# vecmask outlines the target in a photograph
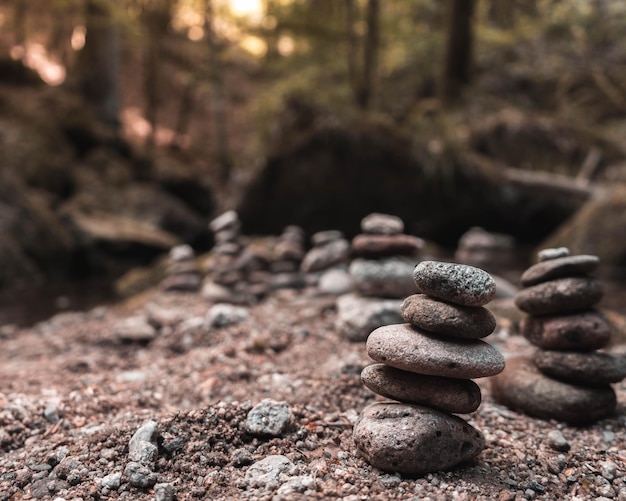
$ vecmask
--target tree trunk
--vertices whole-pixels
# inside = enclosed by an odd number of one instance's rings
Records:
[[[367,34],[364,42],[363,63],[363,75],[360,92],[358,98],[359,105],[363,109],[368,109],[371,105],[377,81],[378,59],[378,54],[380,31],[379,23],[380,21],[380,0],[369,0],[367,7],[366,21],[367,27]]]
[[[207,0],[206,7],[205,28],[209,53],[210,77],[212,93],[213,116],[215,129],[217,154],[219,169],[219,179],[221,183],[226,184],[230,178],[232,169],[232,160],[229,145],[227,128],[226,107],[226,100],[222,75],[223,69],[221,62],[221,52],[216,41],[213,26],[214,15],[213,8],[213,0]]]
[[[86,0],[86,32],[85,45],[80,55],[78,67],[78,80],[81,93],[93,108],[99,120],[105,124],[115,128],[119,128],[119,88],[118,84],[119,62],[119,37],[118,28],[106,4],[95,0]]]
[[[476,0],[448,0],[447,8],[446,44],[443,73],[440,82],[439,95],[443,103],[449,103],[459,98],[463,89],[471,80],[473,44],[472,18]]]

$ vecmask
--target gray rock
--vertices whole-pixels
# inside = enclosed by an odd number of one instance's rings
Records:
[[[573,385],[553,379],[541,373],[527,357],[520,357],[507,360],[507,367],[503,372],[490,380],[493,397],[496,401],[513,409],[541,419],[554,419],[574,425],[582,425],[589,424],[613,414],[616,406],[616,396],[614,390],[608,385],[588,387]]]
[[[371,390],[378,394],[391,399],[406,403],[422,405],[453,413],[471,413],[479,407],[481,400],[481,392],[477,384],[470,380],[444,377],[430,376],[412,373],[381,364],[374,364],[365,367],[361,373],[362,382]]]
[[[175,487],[171,484],[167,483],[159,483],[154,486],[155,496],[155,501],[174,501],[176,498],[176,491]]]
[[[384,298],[403,298],[418,291],[411,277],[411,274],[414,266],[413,262],[403,259],[394,257],[385,259],[375,260],[354,259],[350,265],[349,271],[355,281],[357,289],[362,295],[366,296]]]
[[[236,229],[238,232],[240,225],[239,218],[237,212],[233,210],[230,210],[223,213],[219,216],[212,220],[209,224],[209,229],[215,233],[226,230],[231,230]]]
[[[144,316],[136,316],[134,317],[130,317],[118,323],[114,327],[114,331],[116,336],[120,341],[128,343],[147,343],[153,340],[156,336],[156,330],[148,321]]]
[[[201,291],[201,296],[207,300],[216,303],[230,303],[237,304],[241,302],[241,298],[236,295],[231,289],[221,284],[216,283],[215,281],[209,279],[204,281]]]
[[[568,248],[564,247],[560,247],[558,248],[554,248],[544,249],[538,252],[538,261],[542,262],[554,259],[563,258],[561,257],[569,256],[570,252]]]
[[[561,452],[567,452],[571,447],[569,443],[565,438],[563,434],[560,430],[551,430],[547,435],[548,443],[550,447],[554,450]]]
[[[497,350],[487,343],[478,339],[467,340],[463,339],[441,338],[423,331],[419,331],[408,324],[382,326],[375,330],[369,335],[366,345],[368,355],[374,360],[396,368],[420,374],[458,378],[476,378],[496,375],[504,369],[505,362],[503,357]]]
[[[219,303],[212,306],[207,313],[207,319],[210,326],[215,327],[224,327],[234,325],[245,321],[248,317],[248,311],[246,308],[224,303]]]
[[[616,383],[626,378],[626,359],[622,356],[617,356],[605,353],[587,353],[537,350],[532,358],[533,362],[542,373],[553,378],[568,382],[589,385]]]
[[[374,258],[387,256],[402,255],[412,256],[417,254],[424,245],[424,241],[417,237],[403,234],[395,235],[376,235],[362,234],[354,237],[352,241],[352,251],[354,255],[366,258]]]
[[[169,257],[171,261],[176,262],[181,262],[188,261],[193,259],[195,254],[193,248],[186,244],[182,244],[171,248],[169,252]]]
[[[525,316],[520,323],[520,332],[529,342],[543,349],[552,350],[593,351],[607,346],[611,338],[611,326],[602,314],[594,309],[586,312],[567,315],[541,316]]]
[[[414,268],[413,276],[419,291],[442,300],[463,306],[483,306],[495,297],[496,289],[496,284],[489,274],[481,269],[466,265],[434,261],[423,261]]]
[[[424,407],[392,402],[390,403],[374,403],[364,409],[354,427],[353,436],[358,452],[370,463],[381,470],[414,476],[449,469],[461,463],[475,458],[485,447],[484,438],[481,433],[459,417]]]
[[[153,466],[156,461],[158,453],[158,447],[157,443],[158,433],[157,422],[149,420],[145,423],[134,433],[129,442],[129,457],[130,461],[135,461],[147,466]]]
[[[401,218],[393,215],[378,213],[371,213],[362,219],[360,225],[363,232],[368,234],[387,235],[392,235],[401,234],[404,230],[404,224]]]
[[[258,488],[275,489],[282,483],[288,479],[288,476],[295,468],[294,464],[286,457],[282,455],[270,455],[263,459],[252,464],[245,473],[245,478],[250,488]]]
[[[345,269],[333,269],[326,270],[319,278],[318,287],[319,291],[324,294],[337,295],[337,296],[349,293],[355,288],[355,285],[352,277]]]
[[[386,325],[404,323],[399,311],[401,303],[400,300],[392,299],[385,299],[365,298],[351,294],[347,294],[338,298],[337,303],[337,315],[335,324],[336,328],[341,335],[354,342],[363,342],[372,331],[379,327]]]
[[[118,490],[121,485],[122,474],[119,472],[115,472],[110,474],[109,474],[102,478],[101,483],[101,488],[107,488],[111,490]]]
[[[599,264],[599,257],[592,255],[577,255],[551,259],[537,263],[529,268],[522,274],[521,280],[522,285],[527,286],[533,285],[557,278],[571,277],[585,275],[589,274],[596,270]]]
[[[265,399],[250,410],[247,416],[246,423],[246,430],[254,435],[269,436],[279,436],[285,432],[292,424],[293,416],[291,409],[288,403],[283,401],[279,402],[271,399]]]
[[[520,309],[532,315],[543,315],[565,313],[585,310],[591,308],[601,300],[603,293],[602,283],[598,279],[591,277],[572,277],[551,280],[520,290],[516,296],[515,303]]]
[[[301,263],[301,272],[308,273],[325,270],[337,264],[346,263],[349,259],[351,250],[349,242],[343,238],[329,242],[322,246],[318,246],[311,249],[304,257]]]
[[[403,319],[419,329],[434,333],[460,338],[473,339],[486,337],[493,332],[496,326],[496,320],[493,314],[487,309],[483,307],[465,307],[445,302],[423,294],[415,294],[406,298],[399,309]]]
[[[126,466],[124,470],[124,475],[131,486],[143,489],[147,489],[153,487],[156,483],[158,478],[156,473],[155,473],[149,468],[138,462],[130,461]]]

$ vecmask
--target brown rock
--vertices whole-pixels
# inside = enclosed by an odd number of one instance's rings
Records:
[[[611,340],[611,327],[602,314],[594,309],[586,312],[568,315],[542,316],[537,317],[527,316],[520,321],[520,329],[523,336],[536,346],[549,350],[591,351],[605,347]]]
[[[390,402],[371,404],[363,410],[354,428],[353,435],[354,441],[360,454],[375,467],[381,470],[415,476],[442,470],[446,470],[476,457],[485,448],[484,438],[481,433],[459,417],[425,407]]]
[[[399,309],[403,319],[419,329],[434,333],[442,334],[459,338],[473,339],[486,337],[493,332],[496,326],[496,319],[490,311],[483,307],[465,307],[444,302],[423,294],[415,294],[406,298]]]
[[[404,224],[401,218],[392,215],[377,213],[372,213],[361,220],[361,230],[365,233],[383,235],[394,235],[401,234],[404,230]]]
[[[424,243],[422,239],[414,236],[401,234],[395,235],[384,235],[362,234],[356,236],[352,241],[352,250],[355,255],[366,257],[371,257],[401,255],[414,255],[423,247]]]
[[[551,280],[520,290],[515,299],[516,305],[524,311],[532,315],[542,315],[564,313],[585,310],[590,308],[601,300],[603,293],[602,283],[597,279],[592,277],[574,277]]]
[[[490,380],[493,396],[496,401],[513,409],[541,419],[555,419],[575,425],[581,425],[588,424],[613,414],[616,406],[616,396],[614,391],[609,385],[599,386],[577,386],[550,378],[538,371],[535,365],[525,356],[507,360],[507,367],[503,372]]]
[[[381,364],[373,364],[364,368],[360,375],[365,386],[376,393],[385,397],[405,403],[418,404],[454,413],[471,413],[479,407],[481,400],[481,394],[479,386],[471,380],[422,375],[405,371]]]
[[[590,353],[570,352],[537,350],[532,359],[537,368],[544,374],[550,377],[568,382],[593,385],[602,384],[616,383],[626,378],[626,359],[622,356],[616,356],[604,353]]]
[[[491,376],[502,371],[505,363],[502,355],[494,348],[486,342],[476,339],[467,340],[461,339],[441,338],[429,333],[415,329],[408,324],[397,324],[380,327],[371,333],[366,342],[367,352],[370,357],[377,361],[396,368],[420,374],[458,378],[475,378]]]
[[[522,274],[521,279],[522,285],[527,286],[533,285],[557,278],[580,276],[586,275],[596,270],[599,264],[599,257],[591,255],[577,255],[575,256],[568,256],[552,259],[537,263],[529,268]]]

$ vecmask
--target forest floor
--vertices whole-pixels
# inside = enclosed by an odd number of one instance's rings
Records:
[[[335,328],[336,311],[334,298],[322,297],[311,292],[282,290],[248,309],[248,317],[238,324],[220,328],[210,327],[207,320],[208,303],[196,294],[176,294],[151,291],[122,304],[98,307],[82,313],[63,313],[28,328],[0,327],[0,500],[47,499],[63,500],[128,499],[136,500],[201,499],[231,500],[344,499],[519,500],[523,499],[626,500],[626,382],[615,386],[619,402],[617,415],[583,428],[529,418],[492,402],[488,379],[477,380],[483,392],[483,405],[474,413],[463,417],[486,435],[486,448],[473,463],[414,479],[379,471],[357,456],[351,434],[353,425],[361,409],[378,398],[360,383],[359,371],[370,362],[363,343],[348,342]],[[158,457],[152,467],[157,484],[147,488],[133,487],[124,472],[129,462],[129,439],[148,420],[156,422],[159,438]],[[246,430],[246,418],[252,407],[267,398],[287,402],[293,414],[292,426],[277,437],[257,437]],[[148,344],[123,343],[118,336],[119,322],[134,316],[145,316],[159,329]],[[508,356],[530,349],[524,339],[502,328],[486,339]],[[275,455],[285,456],[271,466],[258,462]]]

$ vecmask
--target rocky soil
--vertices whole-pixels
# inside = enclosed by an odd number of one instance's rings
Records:
[[[30,499],[81,500],[119,499],[134,500],[235,500],[344,499],[519,500],[523,499],[626,500],[626,408],[626,383],[617,384],[618,414],[583,429],[529,418],[492,402],[488,380],[478,380],[484,399],[478,411],[463,417],[485,434],[487,447],[473,463],[420,478],[406,478],[377,470],[357,456],[350,432],[361,409],[378,398],[360,383],[359,371],[370,363],[363,343],[348,342],[335,328],[335,298],[318,296],[311,290],[295,291],[283,290],[254,306],[240,310],[239,322],[227,326],[223,316],[208,313],[212,305],[197,295],[150,292],[123,304],[102,306],[83,313],[63,313],[29,328],[0,327],[0,501]],[[486,339],[509,357],[530,350],[527,341],[501,327]],[[265,401],[272,411],[260,420],[254,407]]]

